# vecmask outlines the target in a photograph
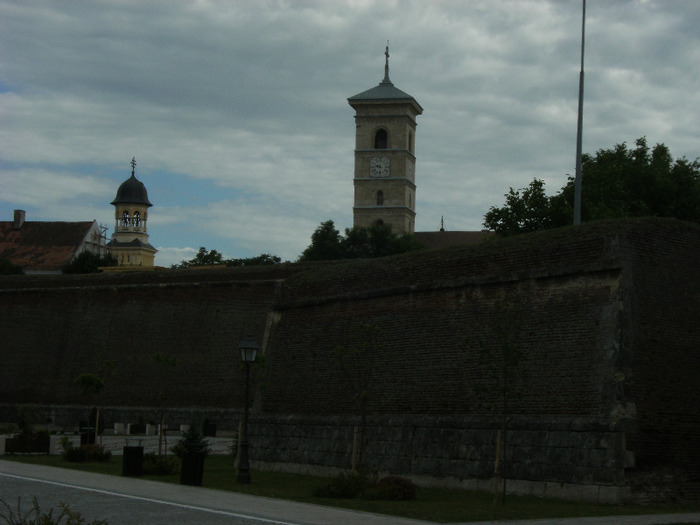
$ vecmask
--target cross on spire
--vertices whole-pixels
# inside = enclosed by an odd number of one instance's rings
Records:
[[[130,162],[132,169],[132,177],[133,175],[134,177],[136,164],[135,157],[132,157],[131,164]]]

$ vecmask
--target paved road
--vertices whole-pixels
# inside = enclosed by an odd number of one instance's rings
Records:
[[[192,524],[225,525],[430,525],[425,522],[245,495],[228,492],[157,482],[135,478],[125,478],[0,460],[0,499],[15,505],[18,497],[22,498],[23,508],[29,510],[33,496],[37,497],[40,505],[45,511],[62,501],[68,503],[72,509],[81,513],[87,520],[104,519],[111,525],[188,525]],[[589,518],[570,520],[534,520],[519,522],[484,522],[470,525],[614,525],[650,525],[674,523],[700,523],[700,514],[684,515]]]

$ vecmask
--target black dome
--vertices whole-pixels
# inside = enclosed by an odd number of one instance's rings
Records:
[[[121,184],[118,190],[115,199],[110,203],[114,205],[126,203],[133,204],[141,204],[149,206],[152,206],[148,198],[147,191],[143,183],[138,180],[132,172],[131,177]]]

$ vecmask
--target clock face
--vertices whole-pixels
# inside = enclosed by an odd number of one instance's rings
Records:
[[[386,156],[379,156],[377,157],[372,157],[370,161],[370,177],[377,178],[386,177],[390,177],[390,157]]]

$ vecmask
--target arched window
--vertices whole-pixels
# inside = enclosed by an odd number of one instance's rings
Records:
[[[129,226],[130,222],[130,220],[129,213],[126,211],[124,211],[122,217],[122,226]]]
[[[377,205],[383,205],[384,203],[384,194],[382,190],[378,190],[376,193],[376,201]]]
[[[133,224],[135,227],[139,227],[141,225],[140,214],[138,211],[136,211],[133,216]]]
[[[375,136],[375,140],[374,149],[387,149],[388,145],[388,135],[386,130],[381,129],[377,131]]]
[[[411,132],[409,132],[408,137],[408,149],[410,153],[414,153],[414,146],[413,133]]]

